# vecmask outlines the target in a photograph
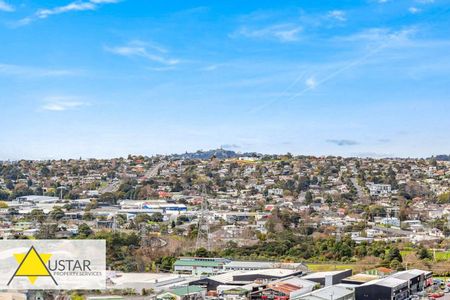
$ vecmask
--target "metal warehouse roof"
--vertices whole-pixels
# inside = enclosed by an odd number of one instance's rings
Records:
[[[220,267],[224,264],[223,263],[215,261],[209,261],[191,260],[177,260],[174,264],[174,266],[189,266],[208,267]]]

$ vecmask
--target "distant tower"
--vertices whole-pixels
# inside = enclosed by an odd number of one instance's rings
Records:
[[[202,201],[200,214],[198,224],[198,230],[196,244],[196,249],[198,249],[202,247],[210,251],[210,234],[208,216],[209,212],[208,211],[208,205],[206,196],[204,196]]]

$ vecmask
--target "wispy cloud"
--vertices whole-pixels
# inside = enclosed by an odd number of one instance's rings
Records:
[[[15,11],[15,8],[11,5],[2,0],[0,0],[0,11],[8,12],[12,12]]]
[[[105,47],[105,50],[109,52],[120,56],[131,57],[141,57],[160,64],[172,66],[178,64],[180,60],[166,57],[166,50],[158,46],[151,45],[151,44],[140,41],[133,41],[123,46]]]
[[[317,82],[315,78],[314,77],[311,77],[307,78],[305,82],[306,86],[310,89],[313,89],[317,87]]]
[[[87,102],[80,101],[76,99],[71,97],[61,96],[54,96],[52,97],[47,97],[44,101],[41,107],[42,110],[49,111],[59,112],[64,111],[77,109],[83,107],[91,105]]]
[[[326,15],[330,18],[334,19],[338,21],[344,22],[347,21],[346,13],[344,11],[340,10],[332,10]]]
[[[413,14],[417,14],[421,12],[421,9],[420,9],[416,7],[410,7],[409,6],[408,11]]]
[[[46,8],[38,9],[32,16],[26,17],[16,22],[16,26],[22,26],[27,25],[37,20],[41,19],[45,19],[51,16],[70,12],[79,11],[92,11],[98,9],[101,5],[117,3],[121,0],[89,0],[87,1],[75,1],[64,5],[51,8]]]
[[[62,69],[56,69],[44,68],[25,66],[9,64],[4,64],[0,63],[0,75],[14,76],[29,77],[50,77],[69,76],[78,74],[77,71]]]
[[[330,139],[325,142],[329,143],[334,144],[338,146],[351,146],[359,144],[357,141],[345,139]]]
[[[284,24],[277,24],[265,27],[255,28],[250,28],[246,26],[241,27],[236,31],[229,36],[234,37],[243,37],[257,39],[268,39],[277,40],[283,42],[294,42],[300,40],[300,34],[302,31],[302,27],[297,24],[286,23]]]
[[[228,150],[236,149],[240,149],[242,147],[236,144],[224,144],[220,146],[222,148]]]
[[[394,30],[387,28],[369,28],[346,36],[338,37],[334,40],[341,42],[343,41],[350,42],[358,42],[356,43],[365,42],[374,42],[380,44],[386,44],[391,45],[396,42],[400,42],[409,40],[417,31],[415,27],[409,27],[398,30]]]

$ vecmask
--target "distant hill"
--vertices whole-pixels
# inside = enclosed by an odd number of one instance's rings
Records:
[[[437,160],[435,161],[450,161],[450,155],[437,155],[430,158]]]
[[[234,151],[230,150],[220,149],[213,149],[211,150],[202,151],[204,150],[197,150],[199,151],[189,153],[187,152],[183,154],[175,154],[171,155],[171,157],[181,159],[209,159],[214,156],[219,159],[235,158],[240,157],[244,157],[251,156],[249,157],[258,156],[258,154],[256,153],[238,153]]]

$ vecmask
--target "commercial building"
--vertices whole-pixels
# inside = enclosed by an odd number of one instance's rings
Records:
[[[299,276],[303,273],[301,271],[285,269],[265,269],[263,270],[241,271],[233,271],[217,275],[206,277],[201,278],[197,280],[190,282],[190,285],[198,285],[204,287],[209,291],[216,291],[218,287],[223,285],[234,286],[243,286],[254,283],[263,284],[267,284],[273,281],[279,280],[285,278],[295,276]]]
[[[409,296],[408,281],[406,280],[390,277],[380,279],[368,282],[361,285],[355,288],[355,293],[356,299],[361,300],[367,299],[370,300],[403,300],[408,298]]]
[[[355,293],[353,289],[346,288],[342,286],[330,286],[311,292],[311,293],[294,298],[293,300],[331,300],[329,299],[336,300],[355,300]]]
[[[199,257],[190,258],[186,258],[179,258],[174,264],[174,272],[181,274],[203,275],[218,274],[223,271],[223,265],[230,261],[222,258],[197,258]]]
[[[326,287],[328,286],[335,285],[342,282],[343,279],[352,276],[352,272],[351,268],[346,270],[322,272],[320,272],[312,273],[302,277],[304,279],[312,281]]]

